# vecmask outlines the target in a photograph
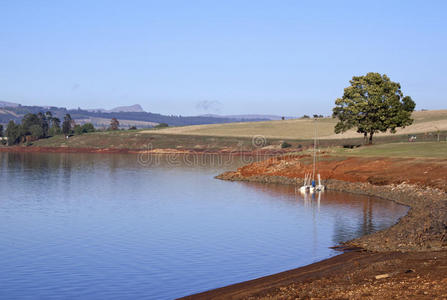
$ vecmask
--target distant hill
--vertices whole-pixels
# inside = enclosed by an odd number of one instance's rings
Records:
[[[143,108],[138,104],[134,104],[136,105],[126,106],[122,106],[114,108],[110,110],[102,109],[89,109],[86,111],[93,112],[98,112],[102,113],[107,112],[145,112]]]
[[[238,122],[251,121],[255,119],[245,119],[225,117],[203,116],[186,116],[164,115],[144,111],[141,106],[137,104],[130,106],[118,107],[111,110],[98,110],[70,109],[58,107],[28,106],[23,106],[15,103],[1,102],[6,104],[0,107],[0,123],[5,124],[12,120],[19,122],[25,114],[30,113],[46,112],[49,111],[56,117],[62,120],[68,112],[77,124],[83,124],[87,122],[93,123],[94,127],[107,127],[111,118],[117,118],[120,122],[120,126],[124,128],[128,128],[132,126],[139,128],[149,128],[161,123],[166,123],[170,126],[182,126],[191,125],[214,124]]]
[[[0,101],[0,108],[3,107],[15,107],[19,106],[19,104],[10,102]]]

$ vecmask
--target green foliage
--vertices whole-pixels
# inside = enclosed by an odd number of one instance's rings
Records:
[[[62,132],[61,128],[58,126],[53,125],[49,130],[49,136],[55,136],[61,134]]]
[[[37,115],[40,124],[38,125],[41,127],[42,131],[42,137],[48,136],[49,126],[49,124],[46,115],[41,112],[40,111]]]
[[[65,135],[69,135],[71,133],[72,127],[72,119],[70,114],[66,114],[64,118],[64,121],[62,125],[62,131]]]
[[[0,137],[3,137],[3,132],[4,128],[3,130],[3,126],[4,125],[0,124]]]
[[[127,130],[137,130],[137,127],[136,126],[132,126]]]
[[[51,118],[51,128],[56,127],[60,129],[61,129],[60,126],[61,122],[59,118],[55,117]]]
[[[95,129],[92,123],[85,123],[81,128],[82,133],[88,133],[95,132]]]
[[[354,76],[350,82],[351,86],[345,88],[343,97],[335,100],[336,107],[333,110],[333,117],[340,119],[335,128],[335,133],[341,133],[355,127],[359,133],[363,133],[366,138],[369,133],[369,141],[371,144],[374,133],[389,131],[395,134],[396,128],[411,125],[413,121],[411,115],[415,108],[415,104],[411,97],[403,95],[400,84],[391,81],[386,75],[382,75],[378,73],[369,73],[364,76]]]
[[[10,121],[7,126],[6,132],[6,136],[8,139],[8,145],[12,145],[16,144],[20,142],[21,133],[21,129],[19,125],[15,124],[15,122],[14,121]]]
[[[119,128],[119,122],[116,118],[112,118],[110,124],[110,130],[118,130]]]
[[[167,123],[160,123],[155,126],[153,127],[157,129],[158,129],[170,127],[169,126]]]
[[[33,138],[38,139],[44,137],[44,132],[43,128],[39,125],[32,125],[31,127],[30,125],[29,132],[30,134]]]
[[[281,148],[284,148],[282,149],[287,148],[288,148],[292,146],[292,145],[284,141],[284,142],[281,143]]]
[[[75,135],[81,135],[82,133],[82,127],[80,125],[76,125],[73,127],[73,131]]]
[[[10,145],[17,144],[21,142],[28,142],[34,139],[38,139],[59,134],[61,133],[60,124],[60,120],[57,118],[53,118],[51,112],[44,113],[38,112],[37,114],[29,113],[24,116],[20,125],[12,121],[9,122],[6,132],[8,139],[8,144]]]
[[[31,133],[30,128],[35,125],[39,126],[40,128],[41,124],[41,121],[37,115],[29,113],[24,116],[21,123],[21,134],[22,136],[31,135]]]

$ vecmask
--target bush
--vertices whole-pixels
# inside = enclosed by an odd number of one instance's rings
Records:
[[[54,126],[50,128],[49,131],[49,135],[51,136],[55,136],[61,134],[62,132],[61,128],[56,126]]]
[[[282,142],[281,144],[281,148],[288,148],[292,146],[292,145],[286,142]]]
[[[127,130],[137,130],[137,127],[136,126],[132,126]]]
[[[153,127],[157,129],[165,128],[169,126],[167,123],[160,123],[157,125]]]
[[[73,129],[75,135],[80,135],[84,132],[82,132],[82,127],[79,125],[75,125]]]
[[[95,132],[95,129],[92,123],[85,123],[81,128],[81,132],[84,133],[88,133]]]

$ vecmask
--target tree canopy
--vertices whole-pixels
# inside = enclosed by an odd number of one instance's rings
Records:
[[[21,135],[21,126],[16,124],[15,122],[11,120],[7,125],[6,134],[8,141],[8,145],[12,145],[17,143],[20,141]]]
[[[69,135],[71,133],[72,125],[72,119],[70,114],[66,114],[64,117],[64,121],[62,125],[62,131],[65,135]]]
[[[118,130],[119,128],[119,124],[120,124],[118,120],[116,118],[112,118],[110,124],[110,130]]]
[[[357,128],[357,132],[364,134],[365,139],[369,136],[369,143],[372,143],[373,135],[378,132],[385,132],[389,130],[392,134],[396,132],[396,128],[411,125],[413,121],[411,115],[415,107],[415,102],[408,96],[404,96],[399,83],[392,82],[388,76],[377,73],[369,73],[364,76],[354,76],[350,82],[350,86],[344,89],[343,97],[335,100],[336,105],[333,109],[333,117],[340,119],[335,128],[335,133],[341,133],[353,128]]]

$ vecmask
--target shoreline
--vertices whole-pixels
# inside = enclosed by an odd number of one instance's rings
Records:
[[[324,181],[328,190],[334,190],[378,197],[410,207],[408,213],[389,228],[342,243],[341,248],[356,249],[319,262],[279,273],[184,297],[183,299],[285,299],[293,298],[308,299],[314,297],[321,298],[361,298],[378,299],[394,297],[412,297],[419,295],[428,299],[440,296],[447,297],[447,196],[446,191],[426,185],[418,185],[405,183],[384,185],[376,185],[369,182],[351,182],[332,178]],[[243,167],[234,172],[226,172],[215,177],[224,180],[296,185],[301,178],[290,176],[281,176],[270,174],[264,170],[250,176],[244,176]],[[439,270],[432,266],[441,264]],[[251,165],[262,164],[262,161]]]
[[[338,157],[334,159],[326,157],[319,167],[324,175],[326,187],[331,190],[374,196],[408,206],[409,212],[394,225],[386,229],[342,243],[341,249],[353,250],[319,262],[287,271],[184,297],[187,299],[285,299],[292,298],[307,299],[312,297],[333,298],[339,297],[348,298],[357,297],[375,299],[398,297],[403,293],[410,291],[414,294],[420,291],[429,298],[440,296],[447,297],[447,181],[445,170],[428,159],[422,164],[419,160],[415,166],[402,164],[402,160],[396,159],[397,163],[387,158],[364,159],[368,166],[355,169],[352,165],[359,165],[359,159],[351,157]],[[242,167],[235,171],[226,172],[215,177],[219,179],[234,181],[248,181],[279,184],[296,184],[302,181],[300,174],[307,171],[308,155],[289,155],[271,158]],[[274,156],[288,151],[264,151],[260,150],[231,152],[230,149],[139,149],[17,146],[15,147],[0,147],[0,152],[27,153],[70,153],[167,154],[265,155],[269,153]],[[431,174],[423,169],[436,170],[431,173],[442,174],[440,178],[430,178]],[[393,180],[396,169],[405,175]],[[398,290],[394,291],[388,287],[393,284]],[[442,266],[440,269],[432,269],[435,264]],[[382,275],[386,275],[382,280],[374,277]],[[382,295],[376,290],[377,286],[382,290]],[[418,286],[418,290],[410,289]]]
[[[424,188],[403,183],[398,185],[391,185],[379,186],[368,183],[354,182],[349,182],[333,179],[323,181],[328,190],[330,190],[376,197],[390,201],[409,207],[408,213],[397,221],[397,223],[386,229],[342,243],[343,246],[349,248],[359,248],[369,251],[377,252],[390,251],[399,251],[403,252],[414,251],[420,251],[447,250],[447,228],[443,228],[447,223],[447,196],[445,192],[438,189],[427,187]],[[295,185],[296,180],[291,178],[275,176],[256,176],[245,178],[236,178],[226,173],[216,176],[217,179],[236,181],[246,181],[253,182]]]
[[[288,153],[293,151],[296,152],[296,149],[290,150],[292,149],[287,150],[279,149],[276,150],[266,149],[244,150],[228,148],[216,148],[212,149],[204,148],[184,148],[180,149],[166,148],[142,149],[120,148],[103,148],[81,147],[66,147],[36,146],[0,146],[0,152],[21,153],[85,153],[120,154],[177,154],[208,155],[208,154],[223,155],[241,156],[245,155],[256,156],[256,155],[270,157]]]

